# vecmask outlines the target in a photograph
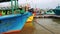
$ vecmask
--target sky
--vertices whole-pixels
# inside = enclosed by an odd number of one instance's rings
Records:
[[[28,3],[28,5],[29,3],[32,8],[39,8],[43,9],[50,8],[56,8],[54,7],[58,6],[58,3],[60,6],[60,0],[20,0],[18,1],[19,5]],[[9,6],[10,6],[10,2],[5,2],[7,3],[0,3],[0,7]]]

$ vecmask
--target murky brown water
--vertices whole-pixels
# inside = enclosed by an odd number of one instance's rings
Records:
[[[60,24],[60,19],[53,19],[53,22],[55,22],[59,24]]]
[[[50,18],[39,18],[41,19],[36,19],[36,20],[39,24],[44,26],[46,28],[53,32],[55,34],[60,34],[60,19]]]

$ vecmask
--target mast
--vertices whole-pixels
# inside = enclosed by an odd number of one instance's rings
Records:
[[[12,14],[14,14],[14,7],[16,11],[18,7],[18,0],[13,0],[11,0],[11,6]],[[15,3],[13,7],[13,2],[14,1],[14,2]]]
[[[11,0],[11,9],[13,15],[14,13],[14,9],[13,4],[13,0]]]

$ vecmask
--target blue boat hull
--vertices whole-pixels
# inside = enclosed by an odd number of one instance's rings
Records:
[[[19,14],[13,15],[1,16],[0,19],[0,33],[5,32],[7,32],[13,30],[21,30],[24,26],[28,18],[28,17],[32,15],[33,14],[29,12],[25,14]]]

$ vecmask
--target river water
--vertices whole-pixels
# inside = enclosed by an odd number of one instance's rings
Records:
[[[54,18],[37,18],[36,20],[38,24],[42,25],[43,26],[54,33],[55,34],[60,34],[60,19]]]

